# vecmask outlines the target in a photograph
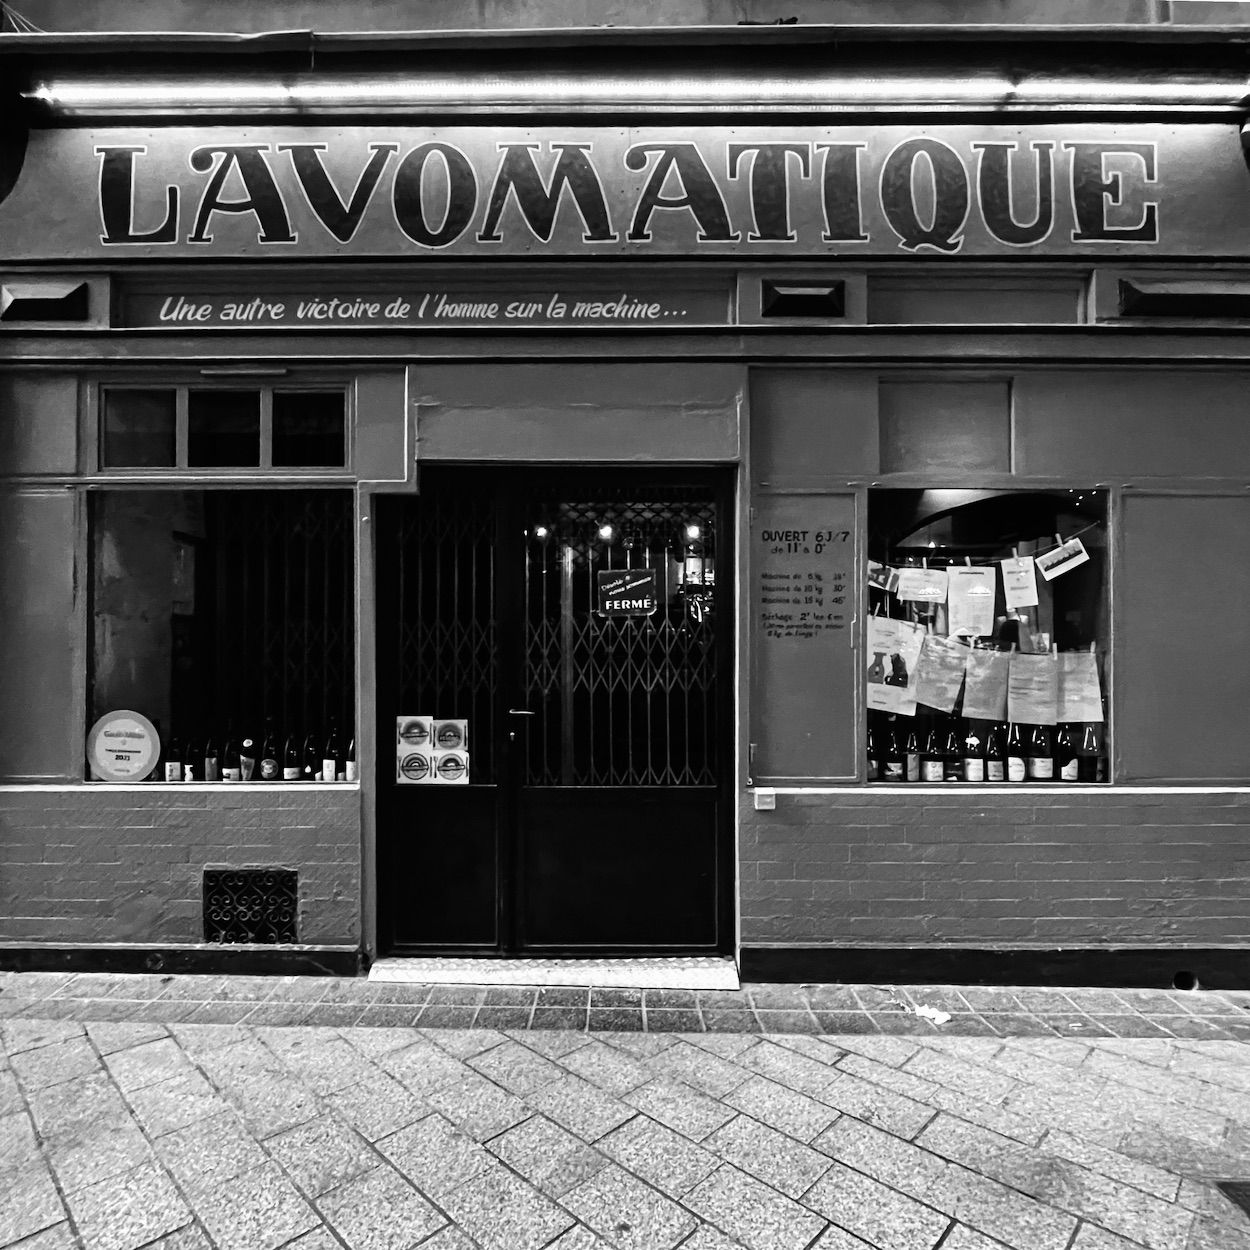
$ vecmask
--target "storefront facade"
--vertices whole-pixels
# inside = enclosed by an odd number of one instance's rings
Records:
[[[1218,43],[1104,37],[1091,68],[1070,73],[1059,38],[850,36],[856,55],[828,64],[848,32],[728,29],[643,38],[584,30],[526,48],[484,32],[455,42],[437,74],[409,68],[433,37],[399,48],[322,38],[311,70],[297,41],[253,55],[226,41],[126,47],[127,74],[102,77],[88,47],[28,48],[8,62],[27,125],[7,138],[0,220],[3,715],[0,728],[0,958],[14,966],[357,968],[392,955],[721,954],[753,979],[1126,980],[1249,984],[1250,756],[1240,722],[1250,683],[1240,644],[1250,607],[1250,454],[1244,430],[1250,197],[1237,79]]]

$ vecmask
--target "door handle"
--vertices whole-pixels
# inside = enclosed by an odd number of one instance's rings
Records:
[[[534,716],[537,714],[534,711],[526,709],[508,709],[508,715],[517,716]]]

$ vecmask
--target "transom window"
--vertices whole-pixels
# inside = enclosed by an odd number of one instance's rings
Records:
[[[344,388],[250,387],[166,387],[108,386],[101,393],[99,437],[99,465],[100,469],[341,470],[348,466],[346,395]]]

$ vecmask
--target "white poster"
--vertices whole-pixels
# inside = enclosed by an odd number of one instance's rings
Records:
[[[966,718],[1002,721],[1006,719],[1010,656],[1008,652],[972,649],[969,653],[966,667],[963,714]]]
[[[1048,582],[1091,559],[1079,538],[1073,538],[1059,546],[1036,557],[1036,566]]]
[[[1096,655],[1091,651],[1061,653],[1059,657],[1057,718],[1061,722],[1088,722],[1101,723],[1103,719],[1100,680]]]
[[[955,566],[947,570],[948,582],[948,633],[952,636],[989,636],[994,631],[995,572],[993,568]]]
[[[944,603],[947,597],[948,581],[946,569],[930,569],[907,567],[898,570],[899,576],[897,594],[900,601],[913,601],[931,603]]]
[[[915,670],[925,635],[923,626],[906,621],[871,615],[868,619],[867,653],[871,658],[867,668],[866,703],[868,708],[912,716],[916,711]]]
[[[1000,562],[1006,607],[1009,611],[1038,605],[1039,601],[1036,580],[1036,571],[1033,558],[1029,556],[1004,559]]]
[[[1010,657],[1008,693],[1008,720],[1019,723],[1052,726],[1057,723],[1058,687],[1058,656],[1052,653],[1035,655],[1013,652]]]
[[[970,648],[953,638],[927,635],[918,660],[916,674],[916,701],[945,713],[952,712],[964,681],[965,667]]]

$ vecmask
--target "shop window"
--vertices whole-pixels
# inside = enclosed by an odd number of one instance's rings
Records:
[[[875,490],[869,493],[869,573],[865,702],[868,781],[899,783],[1095,782],[1108,780],[1107,689],[1107,495],[1091,490],[1017,492],[937,489],[933,490]]]
[[[103,387],[99,435],[101,470],[163,469],[178,470],[330,470],[348,467],[346,392],[342,389],[188,387]]]
[[[354,779],[354,569],[351,491],[328,489],[108,490],[91,495],[92,625],[89,719],[125,708],[142,714],[155,724],[163,749],[152,779],[194,781]]]

